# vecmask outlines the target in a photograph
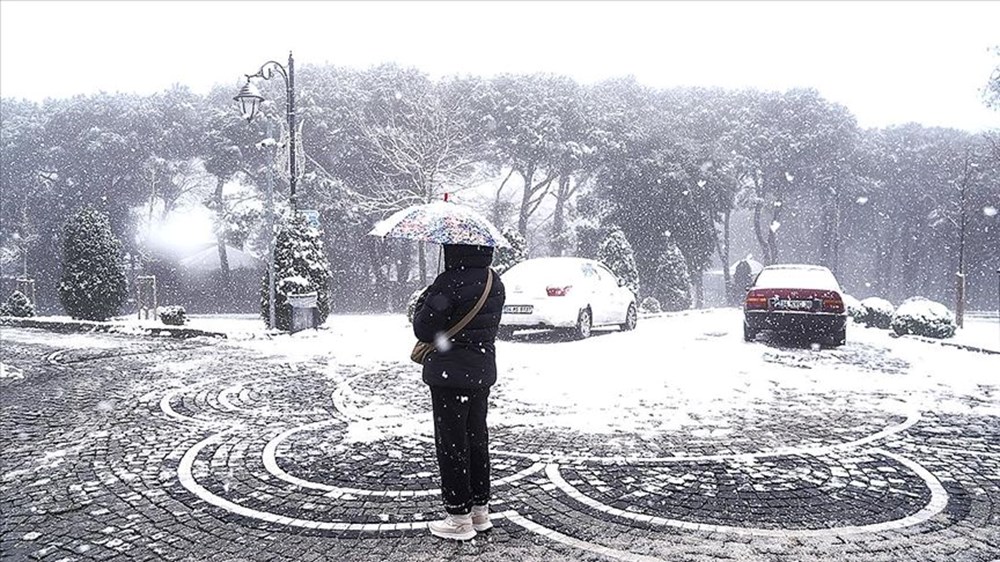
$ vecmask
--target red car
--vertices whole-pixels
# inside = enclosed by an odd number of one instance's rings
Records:
[[[746,296],[744,307],[744,341],[753,341],[759,332],[767,330],[782,332],[809,337],[811,342],[817,342],[832,346],[844,345],[846,341],[846,322],[847,316],[840,286],[830,270],[821,266],[786,264],[765,267],[758,275]]]

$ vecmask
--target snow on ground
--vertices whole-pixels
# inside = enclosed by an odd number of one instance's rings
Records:
[[[105,349],[119,347],[119,344],[99,334],[76,333],[64,334],[58,334],[50,331],[39,329],[26,329],[22,330],[0,329],[0,341],[6,340],[19,343],[34,344],[56,345],[61,348],[74,349],[94,349],[98,348]]]
[[[1000,357],[929,344],[912,338],[892,338],[888,331],[850,325],[847,346],[831,349],[760,341],[748,344],[742,340],[742,312],[737,309],[717,309],[645,318],[634,332],[596,332],[589,340],[573,341],[540,331],[497,343],[499,379],[492,396],[491,420],[506,426],[561,427],[589,433],[633,432],[642,434],[693,426],[717,434],[739,430],[726,420],[736,420],[751,405],[773,403],[778,409],[787,393],[818,395],[841,392],[873,395],[877,406],[889,414],[906,415],[914,409],[970,412],[963,401],[938,402],[943,386],[954,395],[981,395],[983,385],[996,385]],[[403,315],[331,316],[322,329],[263,339],[242,339],[228,342],[287,360],[327,362],[332,377],[343,367],[359,367],[370,372],[391,369],[412,372],[413,381],[419,381],[420,367],[407,359],[415,338]],[[372,418],[404,417],[410,395],[401,391],[396,404],[382,404]],[[1000,415],[1000,404],[985,403],[975,407],[983,415]]]
[[[644,434],[681,429],[717,435],[740,430],[737,421],[765,403],[781,408],[790,394],[814,396],[841,393],[870,396],[868,405],[893,415],[906,415],[914,409],[1000,415],[1000,403],[982,399],[983,388],[996,386],[1000,357],[932,344],[910,337],[894,338],[889,331],[849,325],[847,346],[830,349],[778,341],[744,342],[740,309],[712,309],[642,318],[635,332],[596,332],[592,338],[578,342],[545,331],[527,332],[497,344],[499,379],[492,396],[491,420],[509,427],[559,427],[587,433],[610,434],[623,431]],[[290,334],[266,331],[258,315],[191,316],[188,327],[231,334],[222,345],[259,352],[277,361],[318,365],[337,384],[360,373],[399,378],[400,391],[381,404],[364,397],[366,381],[361,380],[342,398],[364,410],[354,440],[370,441],[382,436],[426,430],[426,415],[414,417],[411,403],[421,391],[420,367],[407,358],[415,340],[405,315],[332,315],[320,329]],[[3,337],[22,342],[58,342],[59,347],[96,348],[119,345],[101,334],[55,334],[39,330],[5,330]],[[972,317],[952,341],[967,344],[1000,347],[1000,331],[994,318]],[[191,357],[189,361],[165,368],[180,375],[191,370],[203,358]],[[163,324],[132,319],[123,320],[125,327]],[[974,407],[962,396],[977,396]],[[6,366],[3,376],[16,376]]]
[[[23,379],[23,372],[15,367],[1,363],[0,364],[0,379],[8,378],[12,380],[16,380]]]
[[[995,317],[966,317],[964,323],[964,327],[958,330],[954,336],[946,341],[956,343],[973,346],[1000,352],[1000,320]]]

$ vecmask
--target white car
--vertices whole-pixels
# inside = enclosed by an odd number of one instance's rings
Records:
[[[625,283],[602,264],[594,260],[571,257],[546,257],[526,260],[514,266],[501,276],[506,290],[506,300],[500,323],[501,338],[509,337],[516,329],[566,329],[579,339],[588,338],[593,327],[616,326],[624,330],[635,329],[638,316],[635,296]]]

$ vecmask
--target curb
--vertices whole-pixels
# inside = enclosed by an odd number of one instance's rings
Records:
[[[931,344],[936,344],[941,346],[950,347],[972,352],[976,352],[991,355],[1000,355],[1000,351],[964,344],[939,340],[922,336],[909,334],[901,336],[895,336],[898,338],[905,338]]]
[[[718,308],[706,308],[696,309],[692,308],[692,309],[677,311],[650,313],[639,312],[639,319],[646,319],[666,317],[674,317],[694,315],[698,314],[702,314],[723,309]]]
[[[171,337],[181,339],[187,339],[195,337],[214,337],[226,339],[228,337],[226,333],[208,331],[191,328],[168,326],[152,328],[102,322],[88,321],[78,321],[66,322],[39,320],[28,318],[8,317],[0,317],[0,326],[7,326],[25,328],[36,328],[61,333],[114,333],[130,335],[144,335],[158,337]]]

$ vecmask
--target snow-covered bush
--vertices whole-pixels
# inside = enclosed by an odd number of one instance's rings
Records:
[[[158,312],[160,319],[165,325],[184,325],[186,322],[186,309],[182,306],[167,306],[165,307],[161,307]]]
[[[0,307],[0,315],[18,317],[31,317],[35,315],[35,311],[33,305],[24,294],[19,291],[14,291]]]
[[[848,294],[844,293],[842,296],[843,303],[848,314],[856,323],[862,323],[864,316],[864,308],[859,300]]]
[[[502,274],[515,265],[528,259],[525,239],[516,229],[509,227],[505,227],[501,232],[511,245],[511,247],[499,247],[495,249],[493,263],[493,267],[498,274]]]
[[[66,222],[63,232],[63,271],[59,289],[59,296],[64,309],[74,319],[103,321],[117,313],[127,297],[126,279],[121,258],[121,243],[112,232],[108,216],[88,207],[79,211]]]
[[[884,299],[876,297],[870,297],[861,301],[861,305],[863,309],[861,315],[861,321],[867,326],[882,329],[889,329],[890,327],[895,308],[890,302]]]
[[[896,334],[901,335],[911,334],[934,338],[950,338],[955,334],[957,327],[954,315],[945,305],[922,297],[913,297],[903,302],[894,313],[891,322],[891,328]]]
[[[603,263],[617,276],[625,281],[627,286],[635,295],[639,295],[639,276],[636,264],[634,251],[624,234],[619,228],[614,228],[600,245],[598,251],[597,260]]]
[[[649,292],[659,300],[662,311],[676,311],[689,309],[692,303],[690,275],[685,258],[676,244],[668,237],[664,251],[658,258],[651,290]]]
[[[412,323],[415,315],[416,310],[416,306],[420,296],[426,291],[426,287],[417,290],[412,293],[408,299],[407,304],[407,312],[406,312],[408,321]]]
[[[640,312],[646,313],[653,314],[661,312],[661,307],[659,301],[654,297],[646,297],[641,301],[640,306]]]
[[[305,293],[316,291],[317,295],[318,323],[323,324],[329,313],[329,298],[330,266],[323,248],[320,232],[307,224],[301,215],[294,218],[286,217],[278,224],[275,243],[275,328],[287,331],[291,329],[292,308],[288,301],[288,295]],[[267,321],[269,314],[269,296],[268,277],[266,271],[262,277],[261,292],[261,316]]]

